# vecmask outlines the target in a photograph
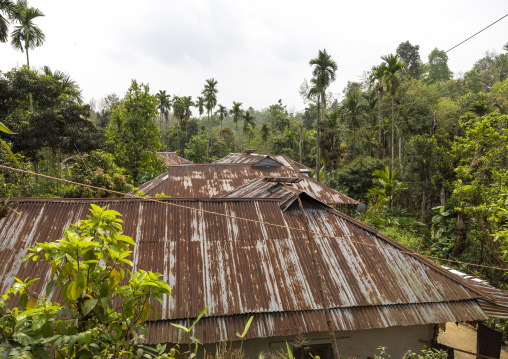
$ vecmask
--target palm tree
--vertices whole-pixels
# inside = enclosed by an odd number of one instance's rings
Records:
[[[373,146],[377,145],[375,141],[375,134],[376,120],[375,116],[371,115],[369,116],[370,122],[370,133],[366,134],[363,134],[364,139],[368,139],[365,143],[369,144],[368,145],[369,156],[372,156],[372,152]],[[366,102],[368,109],[368,114],[373,114],[374,110],[378,103],[377,91],[375,89],[363,94],[362,95]],[[380,127],[378,130],[381,131]]]
[[[70,75],[62,71],[56,70],[53,72],[49,66],[44,66],[42,69],[45,75],[51,77],[57,84],[60,94],[60,98],[65,102],[77,102],[81,104],[83,101],[81,90],[77,82],[71,79]]]
[[[192,96],[186,96],[182,98],[183,108],[184,108],[183,115],[184,120],[185,118],[186,138],[186,143],[188,140],[188,126],[189,120],[192,114],[191,108],[195,105],[192,100]]]
[[[380,66],[373,66],[371,73],[372,79],[376,81],[375,89],[377,94],[378,100],[378,159],[382,159],[383,154],[382,153],[383,144],[382,146],[382,125],[381,110],[382,100],[384,93],[384,86],[383,82],[384,72],[384,68],[381,64]]]
[[[34,49],[37,47],[42,46],[45,40],[45,36],[41,29],[32,21],[38,17],[46,16],[38,9],[33,7],[29,7],[26,0],[18,0],[14,14],[14,20],[20,24],[14,27],[11,36],[11,45],[22,52],[25,51],[27,59],[27,65],[29,68],[29,49]]]
[[[326,98],[325,96],[326,90],[329,86],[336,78],[335,72],[337,71],[338,67],[336,63],[324,49],[323,51],[319,50],[318,57],[310,60],[309,65],[314,66],[313,71],[314,80],[313,83],[315,88],[315,92],[319,93],[318,108],[317,130],[316,141],[317,145],[316,168],[316,177],[319,182],[320,152],[319,125],[321,116],[319,107],[322,106],[321,114],[326,110]]]
[[[252,130],[255,126],[255,117],[248,111],[247,111],[243,114],[242,119],[244,120],[243,127],[243,132],[244,134],[248,134],[248,142],[247,146],[248,148],[250,144],[251,128]]]
[[[11,0],[0,0],[0,42],[6,43],[8,39],[9,24],[10,24],[8,19],[12,19],[14,16],[15,6]]]
[[[217,95],[218,91],[217,86],[218,82],[213,78],[206,80],[205,86],[201,93],[204,97],[204,101],[206,109],[207,109],[209,126],[208,137],[208,153],[209,161],[211,158],[211,150],[212,130],[211,117],[211,113],[217,104]]]
[[[238,152],[238,120],[242,117],[243,111],[241,108],[242,104],[241,102],[237,102],[233,101],[233,106],[231,110],[230,109],[230,113],[233,117],[233,123],[235,124],[236,130],[236,152]]]
[[[356,130],[359,125],[360,119],[365,116],[369,108],[366,104],[362,102],[362,98],[360,92],[356,91],[352,91],[347,94],[340,108],[340,113],[342,118],[348,121],[353,133],[352,146],[352,161],[355,157],[355,148]]]
[[[219,108],[217,112],[216,113],[219,117],[221,125],[220,137],[221,136],[222,138],[222,125],[224,118],[228,115],[228,111],[226,107],[222,105],[219,104],[218,107]]]
[[[388,90],[390,91],[391,99],[392,124],[391,143],[392,150],[391,157],[391,171],[394,172],[394,157],[395,149],[394,138],[395,130],[394,107],[394,100],[396,92],[400,84],[399,73],[400,75],[400,70],[404,67],[404,63],[398,60],[398,54],[392,54],[381,57],[384,62],[380,66],[376,68],[376,73],[378,76],[382,76],[383,81],[386,85]]]
[[[171,105],[170,98],[171,96],[166,94],[166,90],[160,90],[156,95],[157,100],[158,104],[157,108],[164,117],[165,119],[166,128],[168,127],[169,123],[169,112]]]
[[[407,188],[405,184],[399,181],[398,180],[398,172],[391,172],[387,165],[384,170],[377,170],[373,172],[374,180],[373,178],[373,183],[376,187],[369,189],[368,194],[375,203],[376,206],[381,207],[385,206],[392,210],[394,197],[399,193]]]
[[[198,96],[200,97],[197,97],[197,103],[196,101],[195,106],[196,108],[197,106],[200,118],[200,119],[204,112],[204,104],[205,106],[204,98],[202,96]]]
[[[185,106],[183,98],[178,96],[174,95],[172,101],[173,115],[178,121],[174,124],[176,124],[177,136],[177,149],[180,149],[181,142],[180,139],[180,135],[182,126],[181,126],[183,119],[185,115]]]

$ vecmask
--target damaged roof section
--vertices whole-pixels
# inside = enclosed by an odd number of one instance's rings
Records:
[[[153,197],[157,194],[164,194],[173,198],[191,197],[196,198],[206,198],[222,196],[243,186],[248,186],[251,181],[258,180],[268,177],[297,177],[303,179],[291,185],[296,189],[305,192],[320,201],[327,204],[359,204],[355,200],[307,176],[301,174],[285,166],[253,166],[249,164],[227,164],[213,163],[211,164],[204,164],[173,166],[169,168],[167,172],[139,186],[139,190],[143,191],[146,195]],[[256,181],[251,184],[256,187],[260,181]]]
[[[186,159],[179,156],[178,156],[176,152],[157,152],[157,157],[163,160],[165,165],[169,167],[170,166],[185,164],[191,164],[192,162]]]
[[[70,223],[86,218],[91,202],[123,213],[124,233],[132,237],[137,244],[131,257],[135,268],[160,272],[173,289],[173,295],[165,298],[162,306],[156,303],[160,319],[149,324],[148,343],[171,342],[185,342],[189,339],[169,324],[196,317],[209,304],[209,309],[192,333],[207,343],[223,340],[238,340],[234,334],[238,327],[245,325],[246,317],[254,314],[254,322],[246,338],[277,336],[325,330],[325,322],[300,210],[296,205],[281,210],[278,199],[231,198],[209,199],[157,199],[164,203],[142,199],[21,199],[12,201],[11,210],[0,222],[0,290],[5,291],[12,283],[14,278],[42,278],[33,285],[36,292],[42,292],[49,279],[50,269],[44,263],[29,261],[21,263],[27,248],[38,242],[58,240]],[[323,234],[315,236],[316,248],[324,278],[326,295],[333,313],[333,324],[337,330],[348,330],[485,319],[486,316],[478,304],[479,299],[490,300],[487,296],[465,280],[365,225],[341,213],[301,196],[312,231]]]

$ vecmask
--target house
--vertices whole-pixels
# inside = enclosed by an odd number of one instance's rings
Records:
[[[170,166],[185,164],[191,164],[192,162],[179,156],[178,156],[176,152],[157,152],[157,158],[159,158],[163,160],[165,165],[169,167]]]
[[[254,181],[258,181],[266,177],[295,177],[303,179],[293,184],[294,188],[304,191],[315,198],[327,204],[357,206],[357,201],[287,166],[281,165],[248,164],[238,163],[228,164],[222,163],[183,165],[169,167],[167,172],[139,186],[139,190],[143,191],[146,195],[153,197],[157,194],[164,194],[172,198],[180,198],[185,197],[202,198],[222,196]]]
[[[279,182],[274,198],[158,198],[156,202],[148,198],[64,199],[13,199],[6,217],[0,220],[0,290],[4,291],[13,283],[13,278],[38,277],[34,290],[42,291],[49,278],[50,268],[34,261],[21,262],[26,250],[37,242],[57,240],[69,224],[86,217],[91,202],[123,213],[124,233],[132,237],[137,244],[131,258],[136,268],[160,272],[173,289],[173,295],[157,305],[160,318],[148,323],[147,343],[187,343],[190,338],[169,323],[185,325],[209,305],[209,309],[194,329],[192,335],[201,340],[209,351],[215,352],[215,345],[222,341],[233,341],[238,345],[237,332],[241,332],[250,315],[254,318],[243,345],[248,357],[256,358],[261,351],[278,349],[300,334],[308,338],[310,345],[320,351],[321,358],[326,359],[330,341],[324,317],[323,304],[318,292],[301,211],[298,204],[300,199],[315,238],[316,250],[324,278],[326,296],[329,301],[339,349],[343,356],[373,357],[379,346],[387,346],[393,358],[400,357],[407,349],[418,350],[435,337],[435,325],[440,323],[481,320],[487,318],[479,302],[495,302],[493,298],[469,281],[440,266],[362,223],[328,206],[314,197],[285,183]]]

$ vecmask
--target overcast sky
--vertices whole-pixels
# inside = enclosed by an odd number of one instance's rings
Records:
[[[43,1],[31,0],[28,4],[42,10],[46,16],[35,21],[47,35],[45,45],[30,52],[31,67],[47,66],[69,73],[80,85],[86,100],[97,99],[114,92],[122,97],[133,79],[149,84],[151,91],[166,90],[169,94],[199,96],[206,79],[214,77],[218,82],[218,103],[231,107],[232,100],[243,102],[244,107],[265,108],[281,99],[291,109],[298,111],[305,107],[298,91],[303,80],[312,78],[309,60],[317,55],[319,49],[326,49],[338,65],[337,80],[329,89],[339,94],[349,81],[359,81],[364,71],[381,62],[380,56],[393,53],[400,43],[408,40],[414,45],[420,45],[420,54],[423,61],[435,47],[445,51],[508,13],[508,0],[469,1],[429,0],[423,2],[409,1],[355,1],[209,0],[159,0],[139,1],[125,0],[79,1],[59,0]],[[449,53],[449,66],[454,73],[467,71],[487,50],[500,52],[508,39],[508,17]],[[0,70],[5,71],[25,63],[25,54],[15,50],[8,44],[0,44]]]

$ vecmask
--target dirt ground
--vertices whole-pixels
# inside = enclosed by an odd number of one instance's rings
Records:
[[[460,349],[475,353],[476,351],[476,344],[477,338],[476,331],[473,327],[466,324],[459,323],[458,327],[455,323],[446,323],[446,332],[441,332],[438,337],[438,342],[454,348]],[[475,356],[468,354],[455,351],[455,359],[470,359],[475,358]],[[501,351],[501,359],[508,359],[508,349],[504,345]]]

